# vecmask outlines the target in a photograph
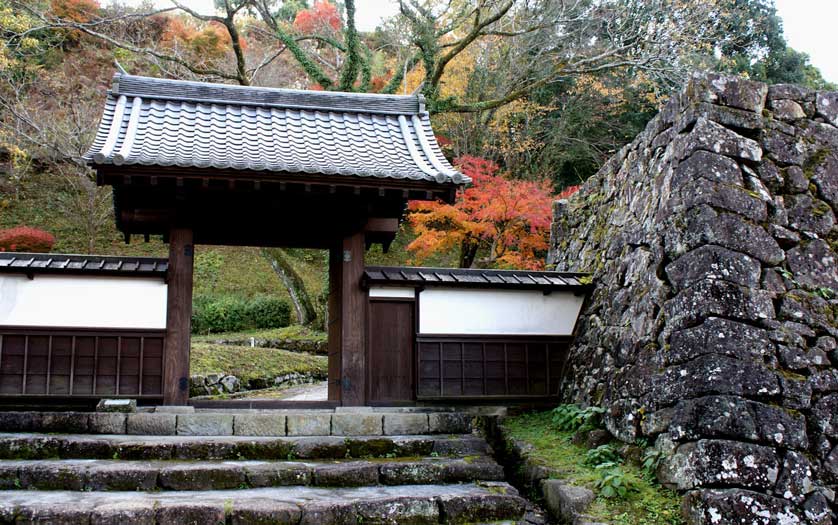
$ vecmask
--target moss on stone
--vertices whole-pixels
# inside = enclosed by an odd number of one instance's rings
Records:
[[[573,433],[559,431],[552,422],[552,411],[525,414],[509,418],[504,423],[510,438],[521,441],[533,447],[527,451],[527,460],[540,464],[569,484],[587,487],[597,492],[596,482],[599,478],[596,468],[585,464],[587,448],[572,444]],[[677,494],[652,483],[645,479],[639,467],[629,464],[620,465],[633,489],[629,491],[625,500],[598,497],[586,512],[596,521],[607,522],[616,525],[680,525],[684,523],[680,510],[680,499]]]
[[[809,180],[815,175],[815,169],[819,166],[823,164],[831,152],[830,148],[820,148],[804,162],[803,169],[804,174]]]

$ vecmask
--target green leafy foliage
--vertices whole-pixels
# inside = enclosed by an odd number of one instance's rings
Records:
[[[596,466],[595,468],[599,477],[594,484],[598,490],[600,496],[609,499],[617,498],[624,499],[627,497],[630,490],[635,490],[634,484],[619,464],[615,462],[607,462]]]
[[[205,334],[227,332],[235,332],[255,328],[259,329],[284,327],[290,325],[290,306],[284,301],[275,297],[263,296],[257,296],[249,301],[235,296],[196,296],[193,300],[192,333]]]
[[[561,405],[553,410],[553,422],[561,431],[569,431],[590,430],[598,428],[602,428],[602,421],[601,417],[605,410],[604,408],[592,406],[583,409],[577,405],[570,404]]]
[[[621,462],[621,458],[617,450],[610,444],[606,444],[586,451],[585,456],[584,463],[589,466],[597,467],[603,464],[616,464]]]

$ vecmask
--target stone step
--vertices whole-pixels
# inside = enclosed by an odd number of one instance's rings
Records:
[[[526,502],[507,483],[488,482],[477,484],[439,485],[418,485],[329,489],[306,487],[287,487],[221,491],[167,492],[125,492],[11,491],[3,493],[0,499],[0,523],[17,525],[31,523],[110,525],[126,525],[155,523],[159,525],[257,524],[294,525],[393,524],[483,523],[504,520],[519,520],[524,515]]]
[[[185,413],[167,412],[163,406],[160,412],[114,413],[64,412],[0,412],[0,428],[7,432],[39,432],[85,434],[175,435],[222,436],[234,435],[251,436],[322,436],[462,434],[472,432],[476,414],[463,412],[383,412],[368,410],[241,411],[191,410]]]
[[[462,456],[491,454],[491,449],[484,439],[475,435],[360,436],[346,437],[329,436],[313,437],[250,437],[238,436],[216,437],[190,436],[134,436],[112,435],[0,433],[0,459],[61,459],[186,460],[274,460],[368,458],[416,457],[429,456]]]
[[[293,461],[185,461],[181,460],[155,461],[91,460],[12,460],[0,461],[0,490],[65,490],[88,491],[214,490],[260,488],[298,485],[309,486],[349,487],[383,485],[458,483],[480,481],[503,481],[504,469],[488,456],[471,456],[466,458],[404,458],[369,461],[348,460],[315,462]]]

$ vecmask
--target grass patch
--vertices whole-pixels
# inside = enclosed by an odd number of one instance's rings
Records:
[[[319,374],[326,375],[328,371],[327,357],[287,351],[278,349],[254,348],[242,346],[219,345],[197,342],[192,345],[191,358],[191,374],[196,375],[204,375],[221,372],[235,376],[245,384],[252,379],[274,377],[296,372],[303,374]]]
[[[552,412],[548,411],[521,415],[507,419],[504,424],[513,438],[527,442],[535,448],[529,452],[531,459],[558,472],[556,477],[574,485],[587,487],[597,493],[597,481],[601,478],[595,467],[586,464],[587,449],[573,444],[571,440],[573,433],[560,431],[552,421]],[[622,464],[626,480],[632,488],[626,495],[625,499],[597,497],[589,510],[590,515],[605,522],[621,525],[681,525],[685,523],[680,512],[681,498],[675,493],[645,479],[640,468],[629,464]]]
[[[307,341],[314,341],[323,342],[327,341],[327,334],[323,332],[301,325],[292,325],[281,328],[222,333],[203,335],[192,335],[192,342],[205,342],[209,343],[219,340],[248,340],[252,337],[258,339],[292,340]]]

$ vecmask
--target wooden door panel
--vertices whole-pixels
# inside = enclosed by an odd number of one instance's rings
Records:
[[[415,399],[414,386],[414,303],[405,301],[370,301],[368,370],[369,400],[373,402],[410,401]]]

